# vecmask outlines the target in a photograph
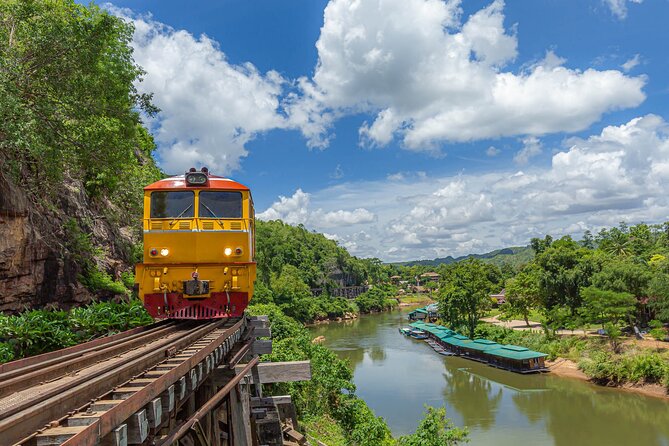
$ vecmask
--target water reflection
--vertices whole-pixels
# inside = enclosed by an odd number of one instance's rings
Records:
[[[461,415],[465,424],[471,428],[479,427],[486,431],[495,424],[495,415],[503,395],[501,386],[494,386],[491,381],[472,374],[465,369],[452,369],[447,367],[443,376],[447,385],[441,390],[445,401]]]
[[[591,386],[577,385],[566,379],[552,378],[548,381],[552,391],[539,394],[516,392],[512,398],[518,410],[534,423],[544,419],[546,428],[555,440],[555,446],[567,446],[593,444],[601,444],[603,439],[610,439],[610,444],[656,446],[663,446],[669,444],[669,424],[667,424],[667,407],[665,402],[609,389],[598,389]]]
[[[426,404],[446,407],[448,415],[459,426],[468,425],[472,445],[515,446],[519,444],[562,446],[636,445],[651,446],[669,446],[669,407],[666,401],[591,385],[579,381],[547,375],[519,375],[460,358],[439,356],[425,343],[401,336],[396,329],[406,322],[398,312],[364,317],[351,323],[323,325],[313,328],[314,336],[326,336],[326,345],[336,351],[338,355],[351,361],[357,391],[379,415],[384,417],[395,434],[407,434],[415,429]]]

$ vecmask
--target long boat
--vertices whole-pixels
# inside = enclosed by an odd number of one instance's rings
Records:
[[[424,333],[430,343],[434,343],[443,350],[465,358],[485,363],[491,366],[519,373],[532,373],[549,371],[545,365],[544,358],[549,355],[544,353],[533,351],[525,347],[513,345],[501,345],[493,341],[482,339],[470,339],[438,324],[417,321],[409,324],[413,328],[412,332],[417,331]],[[443,354],[437,348],[433,346],[438,353]]]
[[[427,333],[424,331],[417,329],[413,328],[415,329],[410,330],[409,335],[410,336],[416,339],[427,339],[428,337]]]
[[[399,327],[399,331],[402,335],[406,336],[409,336],[412,329],[411,327],[401,327],[400,329]]]

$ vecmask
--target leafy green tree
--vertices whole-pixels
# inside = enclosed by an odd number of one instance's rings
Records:
[[[585,230],[583,236],[580,242],[581,246],[588,249],[594,249],[595,247],[595,241],[591,231],[589,230]]]
[[[540,303],[540,295],[539,274],[536,268],[528,268],[521,272],[514,278],[508,280],[506,286],[506,292],[507,304],[503,305],[503,311],[505,315],[511,317],[518,316],[523,318],[523,319],[529,327],[529,313]]]
[[[552,245],[536,257],[536,264],[539,268],[539,282],[541,290],[542,305],[547,311],[556,306],[567,306],[572,314],[576,314],[577,310],[581,305],[580,288],[590,285],[590,278],[594,271],[594,264],[592,260],[592,252],[582,247],[568,236],[566,236],[550,244]]]
[[[592,285],[601,289],[629,293],[636,297],[640,298],[646,296],[646,289],[652,277],[652,272],[647,263],[638,261],[628,258],[614,258],[605,260],[600,271],[594,274],[591,279]]]
[[[657,319],[665,322],[669,322],[669,275],[658,272],[650,281],[648,289],[649,300],[648,305],[655,313]]]
[[[601,289],[594,286],[590,286],[582,289],[584,300],[582,311],[583,316],[590,322],[603,324],[610,323],[617,325],[623,321],[628,320],[635,310],[637,301],[633,295],[629,293]]]
[[[452,327],[466,326],[470,336],[474,336],[474,331],[479,320],[491,304],[489,296],[494,286],[489,278],[487,266],[479,260],[471,259],[459,262],[452,268],[450,277],[440,291],[439,296],[440,310],[443,316]]]
[[[274,300],[279,306],[288,316],[293,317],[301,321],[308,321],[313,320],[315,312],[314,304],[310,289],[300,277],[300,272],[294,265],[285,264],[279,276],[274,276],[271,282],[271,289],[274,296]]]
[[[467,441],[468,433],[467,429],[458,428],[454,426],[450,419],[446,417],[446,412],[445,408],[436,408],[427,406],[424,417],[421,421],[415,433],[410,435],[401,437],[397,442],[399,446],[453,446]]]
[[[612,228],[609,230],[603,229],[598,235],[597,240],[598,238],[599,249],[609,254],[622,257],[626,257],[632,254],[630,239],[627,226],[622,222],[619,228]]]
[[[595,323],[601,323],[607,334],[615,352],[619,349],[618,339],[621,335],[620,324],[623,320],[629,319],[636,309],[637,300],[629,293],[604,290],[598,288],[594,286],[583,288],[584,305],[580,312],[584,318],[589,321]]]
[[[553,241],[553,239],[550,235],[546,235],[544,239],[536,238],[532,238],[530,245],[532,249],[535,253],[535,255],[540,255],[550,247]]]
[[[153,142],[141,125],[139,111],[152,115],[158,111],[151,103],[151,95],[139,94],[135,86],[144,72],[132,60],[132,25],[94,5],[82,6],[71,0],[35,1],[8,0],[0,3],[0,168],[21,179],[22,186],[37,194],[54,191],[64,172],[81,178],[90,194],[112,193],[120,189],[128,179],[127,174],[141,175],[138,159],[147,160],[151,166],[150,152],[153,148]]]

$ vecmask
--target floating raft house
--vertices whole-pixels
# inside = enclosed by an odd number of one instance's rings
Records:
[[[428,323],[417,321],[409,324],[413,327],[427,332],[430,339],[436,341],[439,346],[452,353],[503,369],[521,373],[530,373],[547,371],[544,360],[547,354],[530,350],[524,347],[512,345],[502,345],[490,340],[482,339],[470,339],[438,324]]]

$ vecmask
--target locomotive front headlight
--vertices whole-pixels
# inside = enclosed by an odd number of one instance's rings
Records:
[[[164,257],[169,255],[169,249],[166,248],[162,248],[160,251],[161,256],[163,256]]]
[[[205,185],[208,180],[207,174],[202,172],[198,172],[190,173],[190,172],[185,175],[185,181],[188,186],[196,186]]]
[[[230,256],[232,253],[232,249],[228,247],[227,246],[224,250],[224,253],[226,256]]]

